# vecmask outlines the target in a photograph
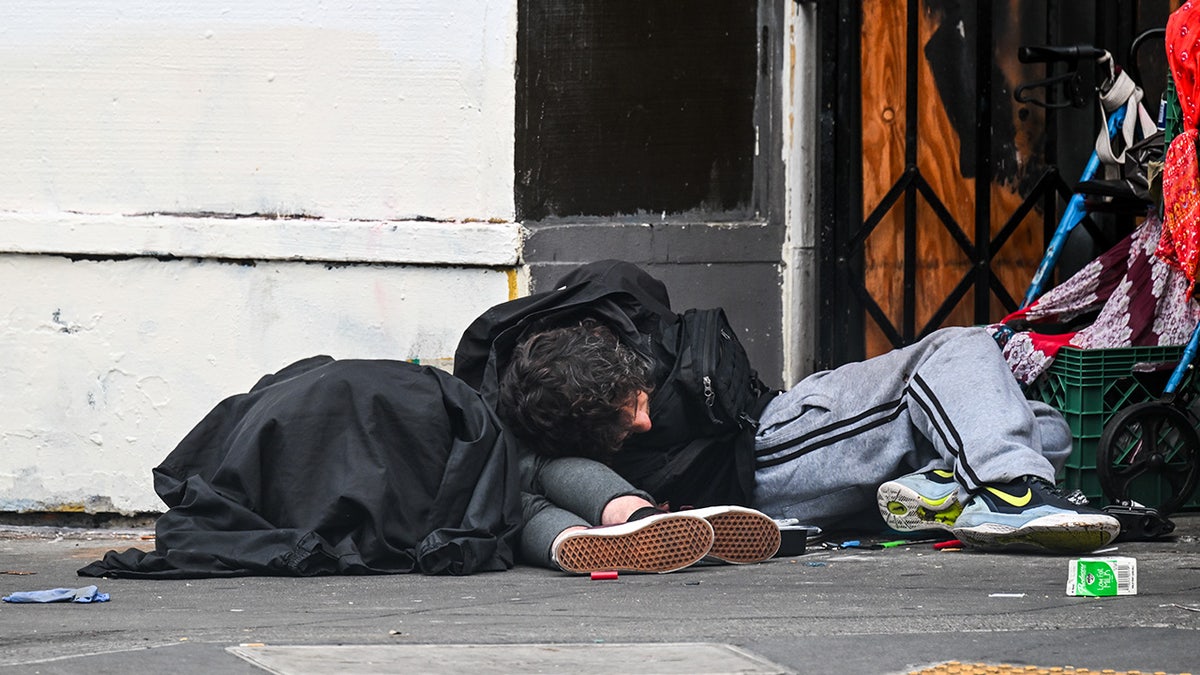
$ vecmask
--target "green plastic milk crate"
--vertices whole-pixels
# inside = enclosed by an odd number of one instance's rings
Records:
[[[1065,346],[1059,351],[1049,370],[1026,391],[1029,398],[1046,402],[1061,412],[1069,423],[1073,439],[1072,453],[1058,482],[1070,489],[1079,488],[1094,504],[1107,505],[1096,471],[1097,448],[1105,426],[1112,416],[1131,405],[1160,398],[1171,373],[1183,355],[1184,346],[1158,346],[1085,350]],[[1135,484],[1130,497],[1149,506],[1158,504],[1171,494],[1170,487],[1164,483],[1159,485]],[[1198,385],[1190,370],[1176,392],[1187,401],[1195,399]],[[1183,508],[1200,509],[1200,490],[1196,491]]]

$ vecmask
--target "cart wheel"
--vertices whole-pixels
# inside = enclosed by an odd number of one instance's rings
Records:
[[[1098,479],[1106,497],[1115,503],[1130,500],[1135,489],[1142,495],[1149,493],[1164,495],[1160,504],[1144,504],[1155,507],[1163,517],[1177,510],[1191,497],[1200,476],[1200,437],[1191,419],[1180,409],[1170,404],[1151,401],[1131,405],[1113,417],[1105,427],[1098,446],[1096,460]]]

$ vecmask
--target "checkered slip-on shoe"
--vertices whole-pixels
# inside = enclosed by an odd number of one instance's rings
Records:
[[[714,541],[707,558],[733,564],[745,564],[762,562],[773,557],[781,545],[781,533],[775,521],[759,511],[739,506],[714,506],[705,508],[685,510],[680,513],[703,517],[713,527]]]
[[[574,573],[585,573],[610,570],[632,572],[665,573],[685,568],[704,558],[713,546],[713,528],[705,518],[683,513],[666,513],[616,525],[595,527],[564,532],[555,539],[551,553],[552,560],[564,571]]]

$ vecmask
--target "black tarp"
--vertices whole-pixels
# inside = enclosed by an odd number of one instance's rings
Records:
[[[79,575],[136,578],[179,578],[224,576],[404,573],[409,572],[465,574],[511,568],[521,516],[514,446],[476,393],[455,377],[433,368],[389,360],[339,360],[316,355],[263,378],[247,393],[232,396],[218,404],[153,472],[156,491],[169,508],[157,521],[155,551],[112,551],[79,571]]]

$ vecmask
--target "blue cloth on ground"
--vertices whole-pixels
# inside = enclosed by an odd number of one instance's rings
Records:
[[[66,588],[60,588],[36,591],[16,592],[2,598],[3,601],[13,603],[39,603],[62,602],[90,603],[95,602],[107,602],[110,598],[109,594],[99,592],[97,586],[92,585],[76,589]]]

